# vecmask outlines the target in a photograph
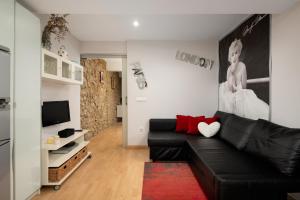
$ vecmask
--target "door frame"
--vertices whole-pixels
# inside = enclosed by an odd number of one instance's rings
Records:
[[[127,56],[122,58],[122,107],[123,111],[122,116],[122,134],[123,140],[122,144],[125,149],[128,145],[128,111],[128,105],[127,86]]]
[[[128,92],[127,87],[127,54],[81,54],[80,57],[82,59],[87,58],[96,59],[115,58],[122,58],[122,86],[121,90],[122,94],[122,145],[125,149],[128,145],[128,117],[127,92]]]

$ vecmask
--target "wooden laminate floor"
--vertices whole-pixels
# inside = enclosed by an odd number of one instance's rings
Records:
[[[143,176],[144,164],[149,158],[149,153],[148,149],[124,149],[122,146],[122,126],[119,124],[105,130],[92,138],[88,147],[92,154],[92,158],[85,161],[81,166],[61,187],[60,191],[54,191],[52,187],[43,187],[40,195],[35,196],[32,200],[140,200],[141,198]]]

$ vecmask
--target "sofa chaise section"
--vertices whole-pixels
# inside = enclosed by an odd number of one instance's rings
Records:
[[[272,166],[263,160],[243,152],[235,150],[235,148],[219,139],[215,139],[205,140],[197,139],[195,140],[187,140],[188,146],[187,152],[188,160],[192,168],[207,196],[209,200],[237,200],[241,199],[246,200],[253,200],[268,199],[275,200],[286,199],[287,192],[299,191],[300,181],[300,177],[289,177],[279,172]]]

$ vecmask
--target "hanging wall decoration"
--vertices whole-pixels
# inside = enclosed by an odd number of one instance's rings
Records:
[[[219,41],[219,58],[220,62],[219,81],[219,110],[235,114],[244,117],[254,119],[262,118],[265,119],[269,119],[269,101],[270,96],[269,92],[270,80],[270,15],[260,14],[258,15],[253,15],[229,34]]]
[[[113,76],[111,76],[111,89],[115,89],[116,85],[115,87],[116,84],[115,81],[115,77]]]
[[[175,55],[176,60],[182,61],[187,63],[195,65],[201,67],[211,70],[214,64],[214,61],[210,59],[209,59],[199,56],[188,53],[178,50],[176,53],[176,57]]]
[[[69,32],[68,23],[66,19],[66,16],[67,18],[68,14],[62,14],[64,15],[58,14],[51,14],[48,22],[43,31],[42,36],[42,46],[47,49],[50,50],[51,50],[52,43],[51,42],[51,35],[54,34],[56,40],[59,42],[64,39],[65,35]]]
[[[133,74],[136,79],[136,82],[139,89],[143,89],[148,87],[148,85],[142,68],[140,63],[138,62],[134,63],[133,63],[130,65],[132,70],[133,70]]]
[[[100,83],[104,83],[104,72],[102,71],[100,71],[99,78]]]

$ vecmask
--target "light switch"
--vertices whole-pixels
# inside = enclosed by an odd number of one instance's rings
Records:
[[[147,98],[145,97],[136,97],[136,101],[139,102],[143,102],[147,101]]]

